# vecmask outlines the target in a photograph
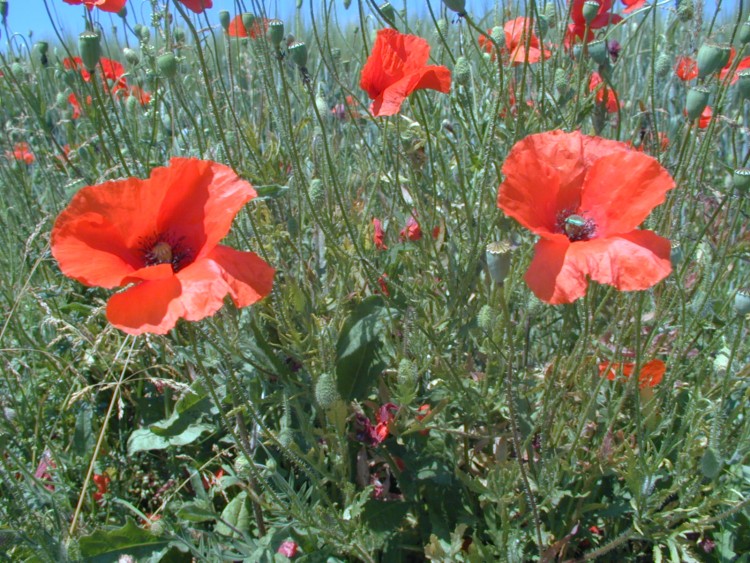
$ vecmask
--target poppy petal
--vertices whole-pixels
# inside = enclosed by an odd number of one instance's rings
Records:
[[[197,321],[215,314],[223,305],[224,298],[230,291],[230,287],[224,279],[221,267],[212,260],[205,259],[196,261],[180,271],[176,275],[181,285],[181,293],[179,300],[183,311],[180,316],[189,321]]]
[[[570,303],[585,295],[588,284],[586,277],[572,264],[566,262],[566,255],[571,245],[565,237],[561,237],[554,240],[541,239],[536,244],[533,258],[524,278],[527,284],[534,294],[541,300],[551,304]]]
[[[179,1],[188,8],[195,13],[202,13],[206,9],[213,8],[212,0],[181,0]]]
[[[144,282],[112,296],[107,303],[107,317],[110,323],[119,329],[131,335],[146,333],[164,334],[173,328],[182,312],[182,306],[179,298],[182,291],[180,282],[175,275],[167,278]]]
[[[606,237],[631,231],[641,224],[653,209],[665,201],[666,192],[673,188],[675,184],[668,172],[653,157],[634,151],[601,156],[589,169],[583,184],[580,207],[586,216],[592,218],[597,226],[596,237]]]
[[[183,158],[172,158],[168,167],[156,168],[147,182],[152,186],[166,186],[167,192],[159,211],[158,230],[163,233],[170,232],[178,233],[182,239],[181,244],[194,252],[196,260],[202,258],[216,246],[229,232],[233,219],[245,203],[254,198],[257,194],[249,183],[239,178],[231,168],[214,162]]]
[[[445,93],[450,92],[451,84],[451,73],[449,69],[443,66],[430,66],[424,69],[412,90],[425,89],[430,89]]]
[[[224,280],[228,285],[229,293],[237,307],[245,307],[263,298],[271,292],[275,270],[268,264],[254,253],[238,251],[229,247],[219,245],[208,255],[208,259],[219,265],[223,271],[222,276]]]

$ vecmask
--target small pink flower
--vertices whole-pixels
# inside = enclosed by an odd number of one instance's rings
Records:
[[[298,550],[298,546],[296,542],[292,541],[284,541],[280,546],[276,552],[288,558],[292,558],[296,555]]]

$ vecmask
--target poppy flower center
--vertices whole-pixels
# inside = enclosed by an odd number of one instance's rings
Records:
[[[170,264],[175,273],[192,261],[192,253],[189,248],[185,247],[182,242],[182,238],[176,239],[167,233],[166,235],[157,235],[144,240],[141,246],[145,266],[153,266],[163,264]]]
[[[556,225],[558,232],[566,235],[571,242],[582,241],[587,241],[595,236],[596,226],[592,219],[586,218],[580,214],[564,211],[558,215]]]

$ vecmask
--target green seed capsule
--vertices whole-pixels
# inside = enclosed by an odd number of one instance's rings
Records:
[[[503,284],[510,270],[511,260],[511,256],[512,246],[507,242],[492,242],[486,246],[486,260],[491,279],[498,285]]]
[[[743,45],[750,43],[750,18],[741,25],[739,30],[738,35],[739,42]]]
[[[292,61],[299,67],[306,67],[307,58],[308,54],[306,44],[300,41],[296,41],[287,47],[289,55]]]
[[[96,67],[98,64],[101,54],[100,35],[92,31],[85,31],[79,35],[79,50],[83,64],[87,71],[94,72]]]
[[[219,13],[219,20],[220,24],[225,32],[228,31],[229,26],[231,22],[231,16],[228,10],[221,10]]]
[[[596,40],[598,41],[593,41],[588,44],[588,53],[592,60],[601,65],[608,64],[609,60],[608,46],[605,40]]]
[[[734,170],[733,177],[733,185],[740,193],[745,194],[750,190],[750,169],[746,168]]]
[[[693,87],[687,92],[686,107],[687,116],[690,121],[694,120],[701,116],[701,115],[708,103],[709,97],[709,92],[706,88],[700,87]]]
[[[269,40],[274,48],[278,49],[279,45],[284,39],[284,22],[279,19],[273,19],[268,22],[268,36]]]
[[[698,78],[704,78],[720,70],[728,63],[731,52],[729,45],[709,44],[707,43],[700,46],[696,59],[698,70]]]
[[[741,289],[735,294],[734,305],[735,312],[739,315],[744,316],[750,313],[750,290],[746,289]]]
[[[177,70],[177,61],[175,55],[172,53],[166,53],[159,56],[156,61],[157,67],[161,75],[170,80],[176,76]]]
[[[591,23],[597,16],[601,7],[600,3],[593,0],[588,0],[583,3],[582,14],[584,19],[587,23]]]
[[[738,81],[737,86],[741,94],[745,98],[750,98],[750,69],[746,69],[738,72]]]
[[[443,2],[447,8],[455,12],[460,16],[465,15],[465,0],[443,0]]]

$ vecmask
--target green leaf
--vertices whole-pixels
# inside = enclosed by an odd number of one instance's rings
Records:
[[[238,538],[242,537],[241,533],[245,533],[249,531],[251,514],[246,492],[242,492],[233,499],[224,509],[221,516],[221,520],[217,524],[215,530],[218,533],[226,536]]]
[[[162,550],[169,546],[170,540],[157,537],[145,530],[138,527],[132,521],[128,521],[122,528],[111,530],[97,530],[93,534],[81,538],[79,542],[82,558],[89,563],[100,563],[117,562],[122,555],[129,555],[138,560],[149,557],[154,553]]]
[[[212,431],[213,427],[207,424],[195,424],[189,426],[186,430],[177,436],[165,437],[157,435],[147,428],[139,429],[132,432],[128,441],[128,455],[132,455],[138,452],[152,450],[162,450],[172,446],[180,446],[192,443],[199,438],[202,433],[208,431]]]
[[[91,407],[88,403],[84,403],[81,407],[76,417],[76,422],[73,445],[75,453],[82,457],[86,457],[88,453],[93,450],[95,443],[95,438],[92,427],[92,420],[93,412]]]
[[[340,394],[347,401],[364,398],[380,373],[386,366],[383,351],[383,336],[388,326],[389,318],[397,314],[397,310],[385,308],[381,297],[371,296],[359,304],[346,321],[340,334],[336,349],[337,353],[336,371],[337,375],[337,387]]]
[[[180,435],[186,431],[190,426],[198,421],[204,414],[208,414],[211,409],[211,401],[201,386],[197,386],[191,392],[184,396],[178,401],[172,414],[169,418],[160,421],[150,425],[149,428],[155,435],[166,437],[172,437]]]
[[[388,502],[371,499],[364,505],[363,519],[370,529],[377,534],[384,534],[395,530],[399,528],[410,507],[410,503],[402,502]]]
[[[187,502],[183,504],[177,512],[177,516],[182,519],[192,522],[199,522],[212,521],[217,519],[218,515],[211,506],[209,502],[200,500],[195,502]]]
[[[254,187],[257,193],[257,198],[255,198],[259,200],[266,199],[275,199],[284,196],[289,191],[289,187],[276,184],[269,184],[271,185],[257,186]]]

